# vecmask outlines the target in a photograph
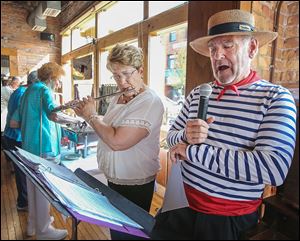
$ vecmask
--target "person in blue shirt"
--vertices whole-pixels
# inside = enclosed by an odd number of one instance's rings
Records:
[[[8,110],[5,129],[4,130],[4,135],[5,149],[15,149],[15,147],[21,147],[22,143],[21,132],[21,128],[11,128],[9,124],[12,116],[14,112],[20,104],[21,99],[27,87],[37,80],[37,71],[32,71],[27,78],[27,85],[23,85],[13,92],[9,99],[8,104]],[[15,176],[18,195],[17,200],[17,210],[22,211],[27,211],[27,193],[26,180],[26,176],[12,160],[15,172]],[[9,156],[5,152],[6,160],[10,160]]]
[[[34,154],[56,162],[60,153],[61,128],[58,123],[64,123],[64,119],[58,114],[51,111],[57,106],[53,99],[54,90],[60,87],[61,78],[64,73],[63,68],[55,62],[50,62],[45,64],[37,71],[39,80],[30,86],[25,92],[22,98],[20,106],[15,112],[10,123],[11,127],[15,127],[20,126],[22,138],[22,149]],[[36,239],[45,239],[60,240],[67,236],[67,230],[63,229],[57,229],[52,226],[53,219],[50,215],[50,203],[33,183],[27,177],[28,211],[27,235],[30,236],[36,235]]]

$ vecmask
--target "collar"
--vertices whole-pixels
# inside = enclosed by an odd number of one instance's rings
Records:
[[[244,79],[234,84],[230,85],[223,86],[221,83],[216,80],[213,82],[218,86],[222,86],[223,88],[219,94],[217,98],[218,102],[219,101],[226,91],[230,89],[231,90],[233,90],[238,96],[239,94],[239,92],[238,87],[242,86],[255,82],[261,78],[257,75],[256,71],[250,70],[250,74]]]

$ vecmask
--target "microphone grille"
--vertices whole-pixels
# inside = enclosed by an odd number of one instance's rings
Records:
[[[200,96],[204,96],[209,97],[211,95],[212,91],[212,87],[208,84],[201,84],[199,90]]]

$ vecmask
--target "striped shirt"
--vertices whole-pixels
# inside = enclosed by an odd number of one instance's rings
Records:
[[[239,87],[239,95],[229,89],[218,102],[217,98],[223,87],[212,84],[213,91],[209,99],[207,118],[214,117],[215,121],[210,126],[207,139],[203,144],[189,145],[186,150],[187,160],[181,162],[181,167],[184,183],[203,193],[213,197],[236,201],[248,201],[260,199],[266,184],[277,186],[281,185],[286,178],[293,156],[296,137],[296,108],[294,100],[289,91],[281,86],[275,85],[264,80],[259,81]],[[183,107],[168,133],[167,140],[170,147],[182,142],[186,142],[185,129],[187,120],[197,118],[199,98],[199,85],[189,94]]]

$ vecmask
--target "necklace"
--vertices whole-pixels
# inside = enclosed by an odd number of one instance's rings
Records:
[[[122,98],[122,103],[125,104],[126,104],[130,101],[137,96],[137,94],[133,94],[133,95],[128,97],[128,99],[124,99],[127,97],[123,94],[122,93],[121,100]]]

